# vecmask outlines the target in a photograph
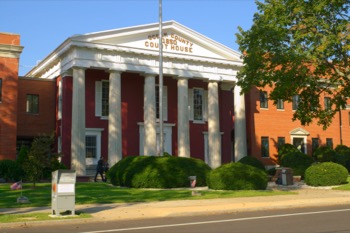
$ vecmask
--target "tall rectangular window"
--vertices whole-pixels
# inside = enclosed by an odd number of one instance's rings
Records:
[[[284,100],[282,99],[278,99],[277,102],[277,109],[279,110],[283,110],[284,108]]]
[[[102,104],[102,116],[108,116],[109,112],[109,82],[107,81],[102,81],[102,100],[101,98]]]
[[[2,100],[2,86],[3,86],[2,82],[2,78],[0,78],[0,103]]]
[[[329,97],[324,97],[324,109],[326,110],[330,110],[331,108],[331,98]]]
[[[300,96],[298,95],[294,95],[292,98],[292,110],[297,110],[298,106],[300,102]]]
[[[163,86],[163,96],[162,100],[163,100],[162,104],[163,110],[162,112],[163,116],[163,120],[165,121],[169,120],[167,118],[167,86]],[[159,119],[160,112],[159,89],[160,89],[158,84],[155,88],[156,106],[156,119]]]
[[[278,149],[279,150],[284,144],[285,146],[285,137],[278,137],[277,145]]]
[[[96,158],[97,156],[97,136],[93,135],[87,135],[85,138],[85,142],[86,158]]]
[[[193,91],[193,114],[194,120],[198,120],[200,121],[204,120],[203,117],[203,95],[204,91],[205,90],[201,89],[194,88]]]
[[[39,95],[33,94],[27,94],[26,97],[26,113],[36,114],[39,113]]]
[[[260,91],[260,108],[268,108],[268,95],[266,91]]]
[[[319,146],[319,139],[317,138],[312,138],[312,153],[316,152],[315,151]]]
[[[261,137],[261,156],[265,158],[269,157],[269,137]]]
[[[327,146],[332,149],[333,149],[333,139],[331,138],[326,138],[326,146]]]

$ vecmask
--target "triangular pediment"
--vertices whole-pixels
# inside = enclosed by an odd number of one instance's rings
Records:
[[[194,57],[207,57],[212,59],[216,59],[234,61],[240,61],[240,54],[237,52],[198,33],[174,21],[163,22],[163,52],[165,56],[168,55],[177,56],[175,55]],[[159,51],[159,23],[151,24],[112,30],[86,34],[71,37],[71,40],[91,43],[97,46],[100,45],[106,45],[127,48],[131,50],[137,50],[137,52],[146,54]]]
[[[299,127],[289,132],[291,136],[292,135],[305,136],[310,135],[310,133],[304,129]]]

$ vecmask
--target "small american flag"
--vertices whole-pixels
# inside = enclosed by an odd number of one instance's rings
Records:
[[[11,190],[17,190],[22,188],[22,182],[21,181],[13,183],[10,187],[11,187]]]

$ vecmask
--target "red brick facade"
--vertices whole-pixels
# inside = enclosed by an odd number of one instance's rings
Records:
[[[246,96],[247,130],[248,154],[258,158],[266,165],[271,165],[276,163],[276,158],[278,151],[277,145],[278,143],[278,138],[285,138],[285,143],[293,144],[293,138],[304,137],[306,138],[306,152],[308,155],[312,155],[312,141],[317,139],[319,146],[326,145],[327,139],[332,140],[334,147],[341,144],[341,139],[343,145],[350,146],[350,119],[349,110],[342,110],[342,122],[340,122],[339,114],[336,114],[330,126],[325,130],[315,122],[307,126],[302,126],[299,121],[292,121],[294,111],[292,108],[292,103],[284,102],[284,109],[277,109],[272,100],[268,100],[268,108],[260,107],[260,91],[256,87]],[[268,137],[270,158],[263,158],[261,148],[261,137]],[[308,131],[308,135],[292,135],[292,131],[299,128],[306,131]],[[320,100],[321,106],[324,106],[324,101],[322,97]],[[266,88],[267,94],[272,90],[270,88]]]
[[[16,159],[16,142],[17,120],[17,104],[18,82],[19,55],[22,50],[20,43],[20,36],[15,34],[0,33],[0,76],[1,82],[0,116],[0,159]]]
[[[56,99],[56,84],[55,80],[50,80],[29,78],[19,77],[18,94],[18,104],[17,127],[17,138],[32,138],[44,134],[49,135],[54,133],[55,125]],[[38,113],[28,113],[26,107],[26,101],[27,95],[37,95],[39,99]]]

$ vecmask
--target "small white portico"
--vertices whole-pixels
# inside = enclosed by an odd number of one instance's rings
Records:
[[[85,94],[85,69],[101,69],[110,73],[109,80],[110,97],[109,102],[108,131],[109,135],[108,150],[108,161],[113,164],[122,158],[122,138],[121,105],[120,94],[122,90],[120,81],[122,72],[131,72],[140,74],[145,77],[144,96],[144,122],[139,122],[140,134],[148,135],[142,138],[143,152],[152,156],[157,150],[157,124],[155,114],[155,80],[159,71],[158,51],[159,47],[158,30],[158,23],[72,36],[66,40],[26,75],[27,76],[48,79],[63,78],[68,75],[73,76],[72,117],[71,146],[71,162],[72,168],[76,169],[78,175],[85,175],[85,159],[84,155],[86,126],[84,113],[86,107],[83,101]],[[208,107],[208,162],[211,167],[217,167],[221,165],[221,137],[218,108],[219,104],[218,89],[222,83],[229,85],[234,92],[235,124],[236,149],[235,156],[241,157],[246,155],[245,130],[244,97],[240,95],[238,86],[232,89],[237,81],[236,75],[242,64],[240,54],[174,21],[163,22],[163,75],[172,77],[177,80],[178,96],[178,120],[177,124],[169,126],[170,130],[176,126],[178,134],[178,156],[190,156],[190,143],[188,122],[190,118],[189,104],[188,87],[188,81],[194,79],[205,80],[208,84]]]

